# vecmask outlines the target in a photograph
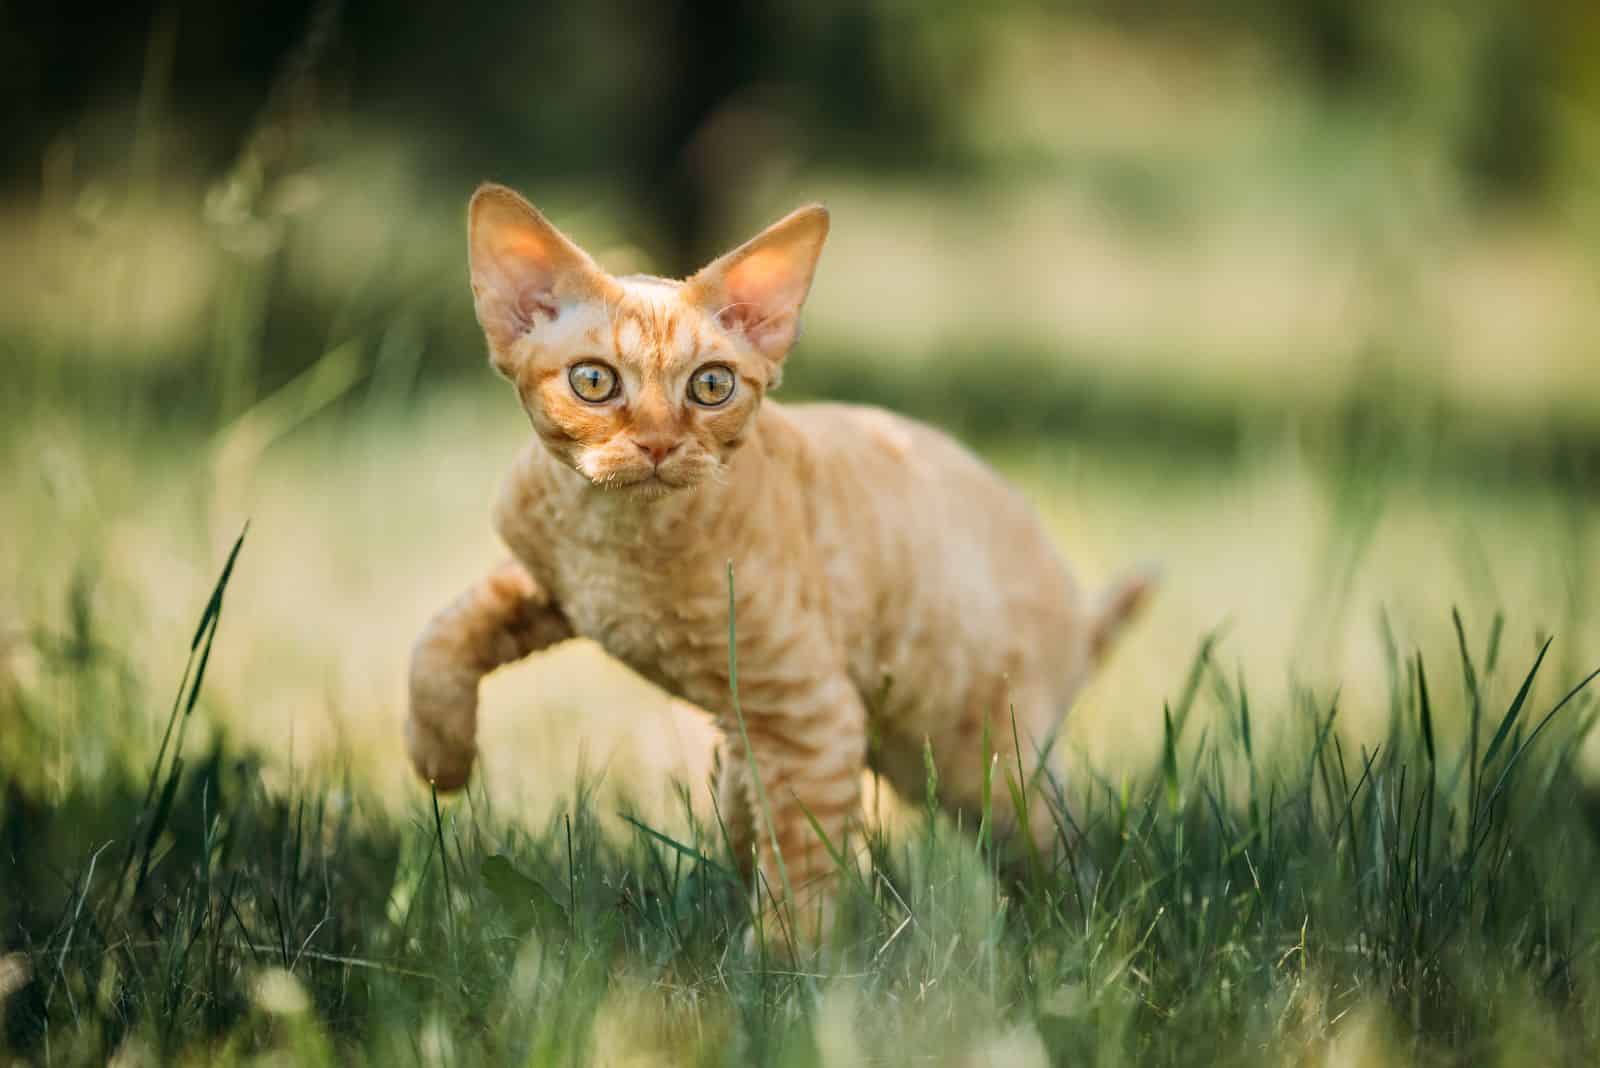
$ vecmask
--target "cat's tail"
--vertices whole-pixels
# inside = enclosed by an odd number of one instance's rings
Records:
[[[1124,627],[1139,615],[1159,585],[1161,567],[1151,562],[1138,567],[1114,583],[1100,595],[1092,607],[1090,644],[1091,654],[1096,662],[1102,661],[1108,653],[1115,639]]]

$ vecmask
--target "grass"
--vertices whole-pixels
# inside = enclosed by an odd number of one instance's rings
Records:
[[[1476,633],[1458,616],[1453,666],[1389,648],[1388,729],[1370,745],[1346,748],[1339,695],[1298,689],[1270,703],[1219,664],[1216,638],[1203,643],[1164,718],[1163,759],[1146,773],[1111,782],[1084,777],[1061,820],[1059,861],[1029,856],[1018,879],[997,883],[991,844],[936,819],[869,835],[869,858],[845,880],[843,919],[828,962],[764,957],[743,947],[749,912],[720,837],[686,809],[682,832],[635,821],[618,837],[594,796],[582,790],[538,831],[499,813],[483,790],[396,816],[348,783],[297,781],[271,789],[258,761],[217,735],[199,751],[185,737],[210,663],[227,656],[223,599],[242,536],[207,601],[153,766],[77,779],[55,797],[20,776],[7,788],[0,823],[8,871],[0,918],[10,974],[32,976],[3,1003],[5,1050],[36,1062],[242,1062],[274,1050],[298,1063],[657,1063],[1234,1063],[1320,1063],[1356,1053],[1355,1063],[1588,1063],[1600,1050],[1596,1005],[1600,810],[1586,803],[1576,755],[1598,712],[1583,679],[1556,699],[1540,700],[1546,649],[1530,664],[1508,663],[1500,619]],[[8,762],[47,740],[64,703],[115,735],[107,689],[126,665],[88,630],[42,643],[55,685],[7,689]],[[1440,706],[1444,668],[1460,674],[1459,709]]]

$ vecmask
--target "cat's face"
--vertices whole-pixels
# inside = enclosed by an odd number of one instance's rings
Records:
[[[798,210],[683,282],[644,277],[612,278],[511,189],[489,185],[474,195],[469,214],[471,270],[476,309],[495,367],[514,384],[536,432],[549,452],[600,488],[657,497],[716,478],[743,440],[766,390],[775,384],[797,332],[798,318],[827,230],[827,214],[819,205]]]

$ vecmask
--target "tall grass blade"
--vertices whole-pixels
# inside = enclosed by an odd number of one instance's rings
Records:
[[[1481,702],[1481,696],[1477,672],[1469,650],[1462,617],[1458,609],[1453,607],[1451,612],[1454,629],[1458,642],[1458,649],[1462,664],[1464,681],[1470,701],[1476,706]]]
[[[151,769],[142,800],[113,884],[116,889],[121,887],[133,862],[143,828],[146,845],[136,886],[141,885],[148,872],[149,852],[156,837],[147,831],[165,821],[177,783],[177,774],[181,769],[180,755],[188,718],[197,701],[220,617],[224,595],[249,528],[247,521],[233,544],[210,594],[191,642],[188,656]],[[172,766],[164,780],[162,773],[169,747],[173,742],[175,727],[177,738]],[[159,789],[166,798],[165,804],[152,809]],[[118,897],[115,889],[106,907],[115,908]]]
[[[1024,815],[1018,837],[1022,841],[1028,873],[1036,887],[1043,874],[1043,862]],[[1013,804],[1013,811],[1023,815],[1027,812],[1026,788],[1020,780],[1008,770],[1006,776],[1006,785]]]
[[[1179,806],[1179,775],[1176,751],[1177,740],[1171,707],[1164,704],[1163,711],[1164,738],[1163,745],[1163,780],[1167,805],[1170,813],[1176,816]]]
[[[442,827],[442,817],[438,800],[437,786],[430,783],[430,791],[443,883],[443,891],[452,945],[454,945],[456,927],[453,909],[453,899],[448,860],[448,853]]]
[[[1213,651],[1226,631],[1226,623],[1208,632],[1201,641],[1191,665],[1174,712],[1169,712],[1169,718],[1174,720],[1180,735],[1190,713],[1202,682],[1210,669]]]
[[[1239,703],[1239,717],[1241,740],[1246,757],[1253,762],[1254,755],[1248,694],[1241,667],[1239,671],[1239,678],[1237,690]]]
[[[1436,765],[1436,750],[1432,710],[1421,652],[1415,653],[1415,664],[1417,675],[1420,729],[1431,772]]]
[[[738,882],[738,877],[734,872],[697,850],[649,826],[630,814],[622,813],[619,817],[645,836],[666,846],[681,856],[695,861],[731,881]]]
[[[1484,661],[1486,675],[1492,675],[1496,669],[1501,646],[1505,622],[1505,616],[1503,611],[1496,611],[1491,623],[1489,635],[1487,641]]]
[[[1535,660],[1503,717],[1482,758],[1482,766],[1487,767],[1505,742],[1517,721],[1530,692],[1537,674],[1553,641],[1553,637],[1546,639],[1540,649]]]
[[[1546,727],[1560,711],[1600,676],[1600,668],[1597,668],[1581,680],[1562,697],[1540,721],[1524,740],[1520,740],[1513,748],[1494,786],[1485,797],[1485,806],[1491,806],[1504,790],[1510,779],[1512,772],[1523,756]]]

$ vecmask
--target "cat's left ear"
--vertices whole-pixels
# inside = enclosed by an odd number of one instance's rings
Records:
[[[815,268],[829,229],[829,214],[819,203],[797,209],[744,244],[709,264],[687,281],[687,297],[713,313],[725,328],[742,334],[750,344],[776,364],[785,357],[798,336],[800,310],[810,288]]]

